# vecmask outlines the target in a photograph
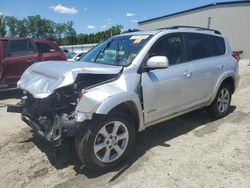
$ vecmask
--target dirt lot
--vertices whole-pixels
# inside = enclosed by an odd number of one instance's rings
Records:
[[[20,116],[16,114],[7,113],[4,105],[0,104],[0,187],[115,187],[245,187],[250,187],[250,70],[250,66],[246,66],[246,62],[240,62],[240,71],[241,77],[240,86],[234,95],[232,102],[231,113],[225,118],[218,120],[213,120],[204,111],[196,111],[154,127],[148,129],[142,133],[138,134],[136,146],[130,158],[124,162],[118,169],[112,172],[104,174],[98,174],[79,167],[79,163],[70,144],[60,150],[56,151],[37,136],[20,120]],[[0,103],[15,104],[21,95],[19,91],[14,90],[0,93]]]

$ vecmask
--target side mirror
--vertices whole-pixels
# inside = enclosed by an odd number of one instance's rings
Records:
[[[149,58],[146,64],[145,68],[150,69],[160,69],[169,67],[169,65],[168,58],[165,56],[154,56],[150,58]]]

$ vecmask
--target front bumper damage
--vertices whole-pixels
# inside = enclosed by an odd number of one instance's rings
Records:
[[[23,114],[22,113],[21,118],[22,120],[36,132],[41,136],[45,138],[48,141],[54,145],[52,146],[60,146],[62,142],[62,139],[66,137],[73,137],[77,131],[77,125],[75,121],[74,120],[72,121],[67,120],[65,117],[60,116],[56,116],[54,121],[49,131],[45,131],[43,125],[42,125],[31,119]]]
[[[57,146],[61,144],[62,140],[67,137],[75,137],[75,136],[79,129],[80,125],[87,123],[92,119],[92,111],[98,102],[98,100],[91,98],[90,96],[86,106],[92,109],[85,110],[76,108],[84,96],[83,95],[83,91],[88,90],[94,87],[116,80],[121,76],[124,67],[118,66],[103,65],[92,63],[74,63],[74,64],[66,62],[43,62],[41,63],[30,66],[23,74],[17,85],[17,87],[23,90],[25,96],[21,98],[21,103],[17,105],[8,107],[7,111],[21,113],[22,120],[40,135],[50,142]],[[106,93],[105,97],[108,97]]]
[[[36,102],[31,103],[33,104],[29,104],[29,100],[26,96],[21,99],[21,103],[19,103],[15,105],[9,105],[7,108],[7,112],[21,113],[21,119],[39,135],[44,138],[54,146],[60,146],[64,138],[74,137],[75,136],[77,132],[79,127],[79,123],[76,122],[76,120],[74,112],[71,114],[64,113],[60,111],[59,111],[52,113],[46,113],[39,111],[38,113],[38,109],[42,107],[40,106],[36,106],[38,107],[34,108]]]

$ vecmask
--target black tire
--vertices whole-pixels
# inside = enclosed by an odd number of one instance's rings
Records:
[[[1,62],[0,63],[0,81],[2,81],[4,77],[4,68]]]
[[[95,115],[91,121],[87,125],[83,125],[81,130],[77,136],[76,135],[75,144],[76,152],[82,164],[86,167],[95,171],[102,171],[100,172],[108,171],[113,169],[124,159],[130,154],[134,146],[135,140],[135,127],[133,123],[128,116],[120,113],[115,113],[117,114],[99,115]],[[109,123],[114,121],[118,121],[121,122],[126,126],[128,133],[128,139],[127,146],[124,150],[123,154],[117,159],[114,161],[107,163],[100,161],[96,155],[94,151],[94,145],[96,141],[97,135],[98,135],[100,130]]]
[[[214,100],[211,105],[207,108],[208,113],[214,117],[217,118],[221,118],[229,114],[230,107],[231,103],[232,90],[231,86],[230,86],[227,84],[223,84],[219,89],[217,94]],[[224,109],[223,111],[220,107],[220,103],[219,100],[222,91],[227,91],[229,95],[228,96],[228,104]]]

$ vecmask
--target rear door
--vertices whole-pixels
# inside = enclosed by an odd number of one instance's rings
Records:
[[[182,111],[191,107],[192,105],[193,86],[192,77],[193,68],[192,63],[186,62],[186,57],[184,45],[184,39],[182,33],[174,33],[172,34],[168,34],[160,38],[155,44],[149,52],[149,58],[153,56],[166,56],[169,61],[169,67],[165,69],[161,69],[151,70],[147,72],[142,73],[142,85],[143,95],[144,115],[146,124],[150,124],[153,122]]]
[[[216,82],[221,74],[224,68],[222,64],[223,63],[222,59],[215,54],[210,38],[212,35],[197,33],[187,33],[183,36],[185,36],[185,42],[187,46],[187,53],[188,61],[192,62],[194,68],[193,77],[194,92],[193,99],[193,103],[195,106],[200,104],[207,103],[210,99],[214,89]]]
[[[38,55],[33,43],[31,39],[14,39],[16,40],[12,40],[6,41],[6,43],[4,53],[3,65],[4,69],[4,81],[9,83],[12,82],[17,82],[24,71],[32,64],[37,61],[37,57]]]

